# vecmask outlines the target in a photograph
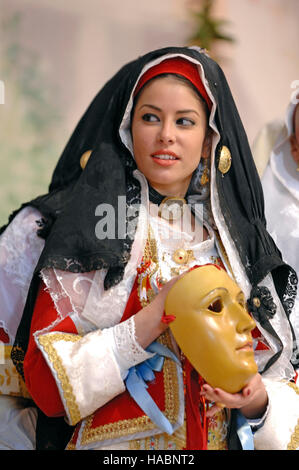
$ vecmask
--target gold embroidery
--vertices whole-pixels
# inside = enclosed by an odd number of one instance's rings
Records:
[[[227,424],[226,411],[223,409],[218,412],[211,418],[209,419],[208,434],[208,447],[207,445],[208,450],[227,450]]]
[[[290,387],[299,395],[299,389],[297,385],[293,382],[287,382],[287,385]]]
[[[150,450],[181,450],[185,449],[186,445],[186,423],[184,419],[184,424],[173,433],[173,435],[169,435],[165,433],[159,435],[146,438],[141,441],[139,439],[139,449]]]
[[[96,428],[92,428],[93,415],[89,416],[84,423],[84,428],[82,434],[82,446],[94,442],[100,442],[106,440],[115,439],[124,436],[129,436],[138,432],[150,431],[155,429],[156,425],[152,422],[148,416],[143,416],[136,418],[123,420],[99,426]],[[164,414],[173,425],[178,420],[179,408],[179,395],[176,365],[171,359],[165,358],[163,370],[164,374],[165,409]],[[171,339],[168,331],[164,332],[159,339],[157,340],[171,349]]]
[[[99,442],[108,439],[113,439],[118,438],[124,436],[128,436],[137,432],[150,430],[154,428],[154,426],[150,419],[146,416],[130,419],[122,420],[114,423],[110,423],[94,428],[91,427],[92,423],[93,415],[87,418],[84,427],[82,435],[82,446],[94,442]]]
[[[12,346],[4,345],[2,348],[3,351],[0,358],[1,359],[0,366],[0,395],[16,396],[17,397],[31,398],[29,393],[23,380],[16,369],[15,365],[12,361],[11,356]]]
[[[75,342],[81,339],[81,336],[72,334],[64,333],[49,333],[51,334],[42,335],[38,337],[38,341],[44,349],[48,356],[48,357],[56,372],[63,391],[63,393],[67,407],[69,411],[70,419],[72,425],[75,424],[81,420],[81,416],[79,408],[77,404],[73,389],[68,379],[67,374],[63,365],[62,361],[54,347],[52,343],[59,341],[68,341]]]
[[[297,424],[291,436],[290,442],[289,443],[287,447],[287,450],[297,450],[299,446],[299,420],[298,418]],[[288,386],[290,386],[298,395],[299,393],[299,389],[296,385],[296,384],[292,382],[288,382]]]

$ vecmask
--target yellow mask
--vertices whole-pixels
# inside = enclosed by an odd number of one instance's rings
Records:
[[[253,352],[251,330],[255,327],[255,323],[247,311],[244,295],[238,286],[225,271],[212,265],[207,265],[195,269],[178,280],[168,293],[165,304],[165,315],[175,315],[176,319],[171,323],[170,327],[179,346],[192,365],[210,386],[220,388],[230,393],[235,393],[240,391],[258,371]]]

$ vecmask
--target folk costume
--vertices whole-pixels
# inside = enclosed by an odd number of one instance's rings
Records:
[[[78,124],[56,167],[48,194],[23,205],[11,218],[0,239],[3,251],[3,276],[13,284],[14,304],[5,314],[2,325],[8,346],[13,344],[11,357],[19,375],[24,381],[30,395],[40,411],[37,423],[37,448],[98,449],[167,449],[242,448],[235,410],[221,410],[217,417],[205,420],[205,404],[200,397],[201,379],[181,353],[168,330],[145,351],[135,339],[134,314],[150,302],[159,290],[159,284],[199,264],[215,263],[223,265],[244,291],[251,312],[257,323],[255,335],[256,359],[269,396],[269,404],[265,415],[259,420],[245,423],[254,433],[254,446],[258,449],[296,448],[298,444],[296,429],[299,412],[299,400],[294,382],[295,373],[292,364],[294,331],[289,319],[296,293],[297,276],[293,269],[282,260],[279,250],[266,230],[262,190],[244,130],[224,75],[219,66],[198,48],[169,47],[149,53],[124,66],[100,91]],[[195,233],[167,224],[157,209],[165,198],[152,188],[135,164],[130,129],[133,100],[146,75],[148,80],[155,67],[164,70],[165,60],[176,63],[176,70],[193,82],[209,109],[209,125],[213,132],[209,183],[199,185],[203,170],[200,166],[192,178],[186,197],[194,212],[197,226]],[[112,211],[115,224],[109,228],[115,236],[103,237],[103,208]],[[50,436],[57,436],[57,426],[64,431],[65,442],[53,443]],[[34,255],[26,253],[26,247],[16,242],[22,237],[34,247]],[[198,235],[204,224],[209,236],[204,242]],[[91,150],[83,171],[79,159]],[[17,285],[21,281],[23,288],[22,300]],[[193,72],[186,73],[185,62],[191,66]],[[125,224],[121,215],[125,207],[126,213]],[[50,421],[55,429],[52,434]]]

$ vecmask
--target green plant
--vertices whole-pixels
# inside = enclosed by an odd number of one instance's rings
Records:
[[[213,17],[212,9],[214,5],[214,0],[201,0],[202,6],[199,11],[193,11],[192,14],[194,16],[195,24],[195,31],[193,35],[189,38],[188,42],[199,46],[204,49],[211,51],[215,42],[218,41],[234,42],[235,40],[232,36],[224,32],[223,28],[227,26],[230,22],[226,20]]]

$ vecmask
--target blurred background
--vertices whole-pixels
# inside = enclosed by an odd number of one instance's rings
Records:
[[[196,44],[207,48],[211,56],[219,61],[225,72],[251,144],[259,131],[267,122],[277,118],[283,118],[295,86],[299,89],[299,0],[293,0],[127,0],[0,0],[0,226],[7,222],[8,215],[23,202],[47,191],[51,175],[57,161],[76,124],[94,96],[109,78],[125,63],[150,50],[171,45],[187,45]]]

